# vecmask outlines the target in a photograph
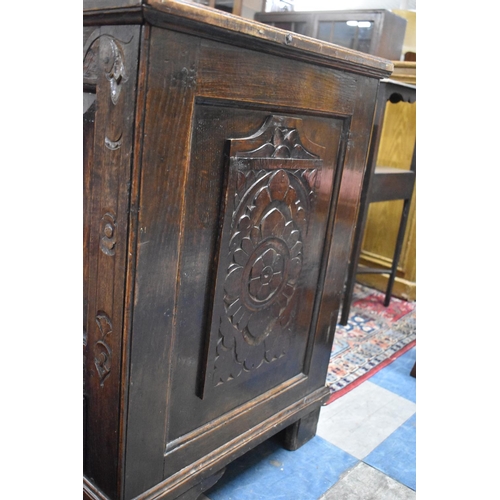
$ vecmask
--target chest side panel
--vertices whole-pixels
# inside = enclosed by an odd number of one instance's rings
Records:
[[[254,429],[264,435],[274,415],[283,415],[283,425],[312,398],[320,405],[335,323],[341,286],[361,182],[377,83],[372,79],[178,33],[152,28],[144,129],[132,349],[127,465],[130,481],[126,496],[133,496],[163,480],[155,491],[187,483],[200,471],[222,466],[242,447],[238,437]]]

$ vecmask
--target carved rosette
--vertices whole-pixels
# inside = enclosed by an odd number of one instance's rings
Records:
[[[197,81],[197,76],[196,69],[193,64],[189,69],[185,67],[179,72],[174,74],[171,79],[171,83],[173,87],[187,88],[187,89],[196,87]]]
[[[101,229],[100,248],[103,253],[109,256],[113,256],[115,254],[116,236],[116,222],[114,214],[108,212],[102,217],[101,222]]]
[[[233,178],[236,184],[234,192],[234,204],[230,225],[231,229],[223,291],[224,312],[219,319],[219,335],[216,351],[213,381],[215,387],[239,376],[243,371],[249,372],[285,356],[290,344],[293,322],[297,306],[297,290],[303,262],[303,239],[307,233],[314,191],[318,175],[318,168],[290,169],[286,167],[297,163],[275,162],[280,159],[316,159],[299,142],[297,131],[276,127],[271,140],[254,150],[233,157],[233,166],[237,169]],[[261,154],[272,160],[272,169],[249,170],[248,158],[261,158]]]

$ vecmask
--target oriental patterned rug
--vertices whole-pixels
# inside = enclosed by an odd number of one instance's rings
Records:
[[[416,303],[392,297],[389,307],[384,307],[383,302],[386,294],[371,288],[356,283],[353,294],[353,298],[347,326],[338,324],[332,349],[326,383],[330,390],[330,397],[325,406],[351,390],[389,364],[416,344]]]

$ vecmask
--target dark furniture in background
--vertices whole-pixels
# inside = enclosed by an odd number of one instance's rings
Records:
[[[298,33],[370,54],[396,61],[400,60],[402,51],[407,20],[387,10],[340,10],[336,11],[280,12],[255,13],[255,20],[276,27]]]
[[[214,8],[236,15],[241,15],[242,11],[243,1],[241,0],[204,0],[206,1],[205,5]],[[197,3],[203,3],[202,1]]]
[[[392,63],[199,6],[168,0],[84,0],[84,434],[84,499],[195,499],[218,479],[228,463],[274,434],[281,433],[286,447],[295,450],[314,435],[320,408],[328,395],[325,382],[360,197],[379,82],[393,70]]]
[[[377,160],[385,109],[387,102],[416,102],[416,86],[386,79],[382,81],[380,86],[368,160],[368,165],[363,183],[360,207],[349,264],[340,322],[343,326],[347,324],[353,292],[357,274],[388,274],[389,278],[386,290],[384,305],[389,306],[407,224],[410,205],[414,190],[416,173],[416,143],[414,147],[410,170],[404,170],[397,168],[377,165]],[[369,204],[384,201],[393,201],[404,199],[392,262],[390,269],[379,267],[371,268],[359,265],[359,260]]]

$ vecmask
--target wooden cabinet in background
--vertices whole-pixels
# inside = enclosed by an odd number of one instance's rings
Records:
[[[241,15],[242,11],[242,7],[243,1],[241,0],[204,0],[206,1],[205,5],[220,10],[237,15]]]
[[[84,0],[84,445],[84,498],[105,500],[156,499],[194,500],[217,480],[228,463],[274,434],[281,433],[286,447],[295,450],[315,434],[319,410],[328,395],[325,381],[358,207],[378,86],[394,67],[389,61],[282,31],[208,8],[171,0]]]
[[[363,52],[392,60],[399,60],[401,57],[407,20],[387,10],[335,10],[333,11],[282,12],[255,13],[255,20],[270,25]]]

